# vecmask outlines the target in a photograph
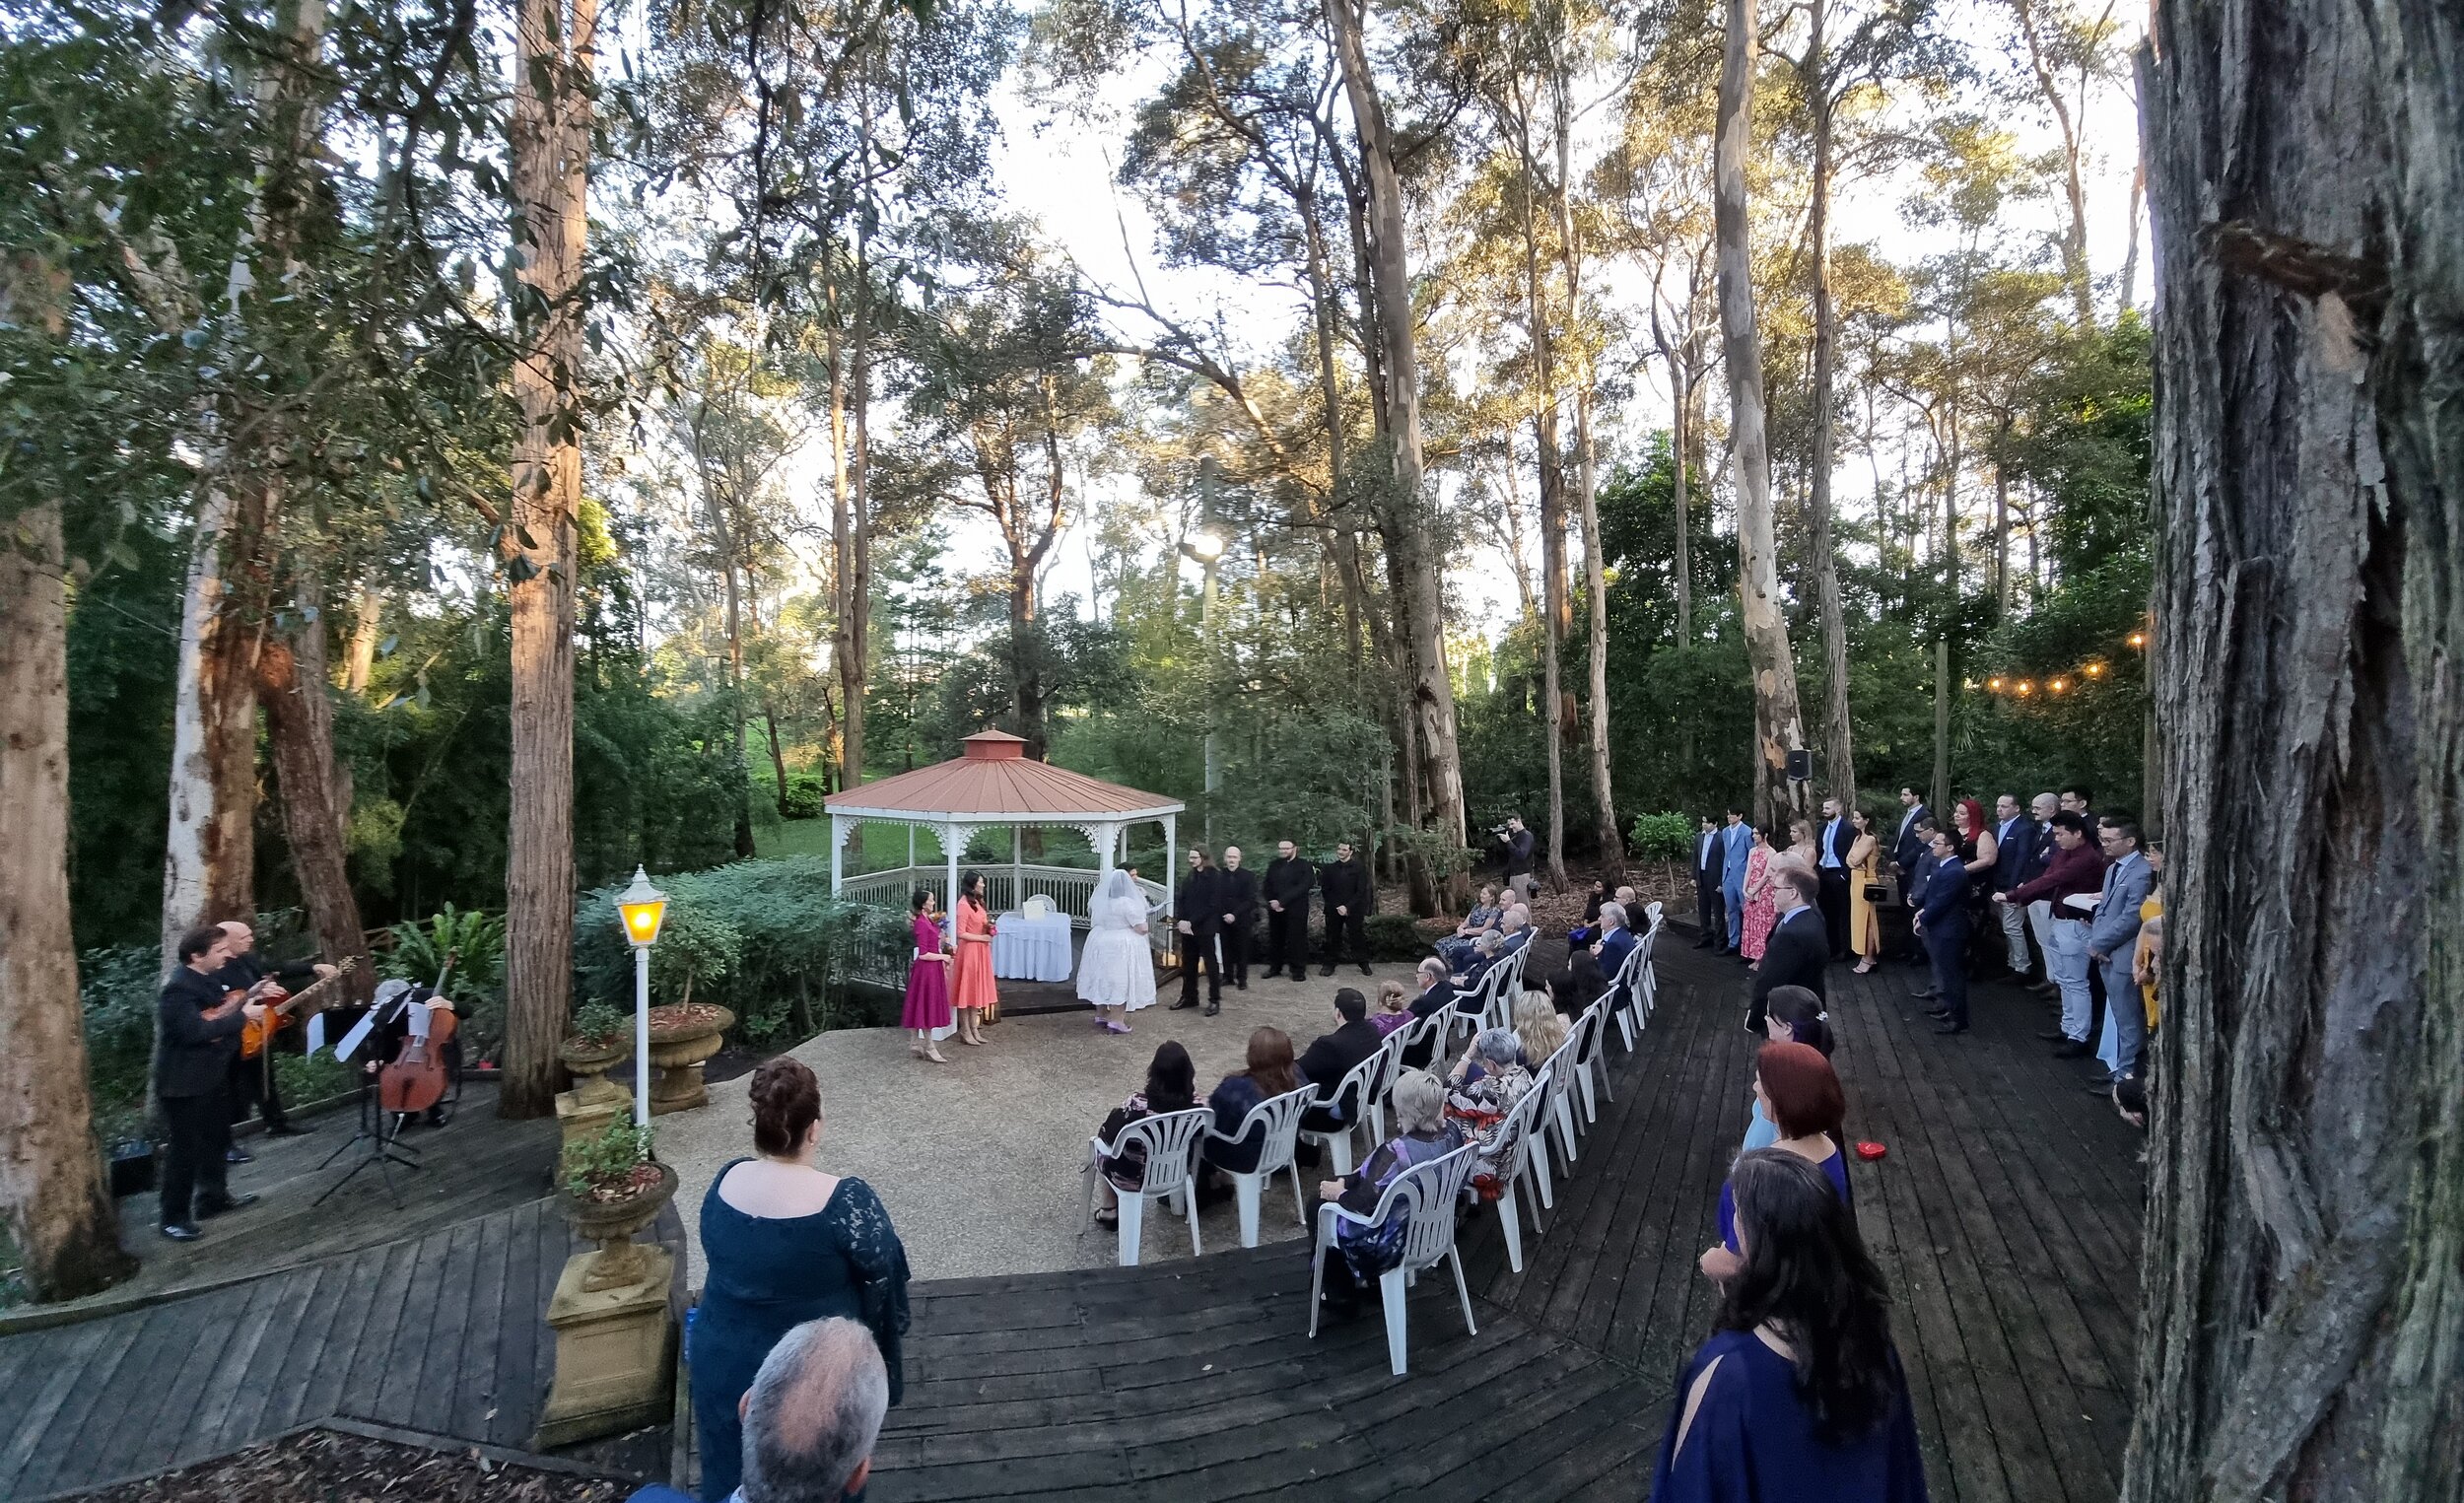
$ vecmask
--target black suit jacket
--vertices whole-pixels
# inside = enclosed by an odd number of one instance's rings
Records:
[[[1288,860],[1278,857],[1271,860],[1266,869],[1263,885],[1265,898],[1282,903],[1286,911],[1306,912],[1308,899],[1316,880],[1315,867],[1304,857],[1296,856]]]
[[[1349,907],[1351,918],[1364,918],[1374,910],[1374,895],[1364,866],[1356,854],[1351,860],[1330,862],[1319,871],[1319,881],[1325,912],[1332,919],[1337,906]]]
[[[1214,913],[1218,918],[1229,913],[1233,927],[1246,931],[1253,926],[1260,911],[1259,885],[1255,874],[1245,867],[1238,870],[1226,868],[1218,869]]]
[[[1344,1075],[1380,1049],[1385,1036],[1365,1016],[1361,1021],[1345,1023],[1335,1031],[1314,1040],[1296,1063],[1302,1076],[1319,1087],[1319,1105],[1329,1105]],[[1345,1121],[1354,1120],[1358,1103],[1346,1103],[1338,1115]]]
[[[1913,868],[1924,852],[1924,844],[1916,832],[1916,825],[1928,815],[1929,810],[1921,803],[1912,810],[1904,810],[1899,833],[1895,835],[1892,858],[1895,864],[1904,870]]]
[[[202,1096],[223,1089],[232,1061],[238,1055],[245,1017],[236,1010],[224,1018],[207,1020],[202,1013],[221,1002],[227,990],[218,973],[204,976],[183,964],[164,987],[158,1001],[158,1018],[163,1044],[156,1072],[158,1094],[173,1098]]]
[[[1765,1011],[1769,992],[1781,986],[1803,986],[1828,1001],[1824,977],[1829,957],[1827,932],[1819,914],[1810,907],[1799,910],[1775,926],[1767,940],[1765,952],[1752,981],[1748,1026],[1758,1026]]]
[[[1221,880],[1224,875],[1219,868],[1208,866],[1190,873],[1184,877],[1176,897],[1176,921],[1191,922],[1195,934],[1210,934],[1221,928],[1221,917],[1225,910],[1222,900]]]
[[[1725,856],[1725,843],[1720,832],[1697,832],[1694,861],[1694,879],[1699,887],[1717,891],[1722,885]],[[1596,906],[1586,922],[1597,918]]]

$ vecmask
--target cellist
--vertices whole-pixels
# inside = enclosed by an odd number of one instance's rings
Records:
[[[270,965],[254,947],[254,932],[248,924],[235,921],[220,923],[229,957],[217,978],[226,991],[244,991],[252,1001],[264,999],[274,990],[296,991],[304,984],[336,976],[336,966],[321,962],[299,961]],[[260,1104],[268,1137],[294,1135],[307,1129],[292,1126],[282,1107],[269,1060],[247,1059],[235,1054],[230,1076],[230,1104],[234,1126],[244,1123]],[[249,1163],[252,1156],[235,1142],[225,1153],[229,1163]]]

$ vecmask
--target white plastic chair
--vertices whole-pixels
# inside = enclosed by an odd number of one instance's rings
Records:
[[[1513,967],[1511,961],[1501,961],[1488,969],[1474,986],[1455,991],[1448,1012],[1451,1018],[1469,1026],[1473,1032],[1486,1025],[1505,982]],[[1449,1047],[1456,1029],[1450,1026],[1446,1035]]]
[[[1250,1172],[1222,1171],[1234,1181],[1243,1248],[1258,1247],[1264,1185],[1278,1171],[1288,1172],[1295,1198],[1296,1213],[1304,1231],[1309,1225],[1307,1206],[1294,1159],[1302,1112],[1317,1099],[1315,1083],[1304,1083],[1297,1090],[1271,1098],[1251,1109],[1233,1134],[1224,1134],[1208,1123],[1205,1138],[1232,1144],[1248,1138],[1253,1129],[1263,1128],[1264,1140],[1256,1169]]]
[[[1124,1267],[1139,1264],[1144,1203],[1149,1199],[1174,1197],[1174,1208],[1187,1214],[1195,1255],[1202,1251],[1192,1172],[1195,1145],[1213,1118],[1210,1110],[1203,1107],[1142,1118],[1126,1126],[1110,1145],[1099,1136],[1090,1137],[1090,1152],[1083,1172],[1087,1182],[1087,1225],[1093,1225],[1096,1184],[1102,1177],[1102,1160],[1122,1158],[1132,1143],[1144,1145],[1143,1185],[1135,1191],[1116,1189],[1118,1200],[1119,1263]]]
[[[1541,1114],[1543,1127],[1553,1124],[1564,1173],[1570,1178],[1578,1153],[1575,1136],[1575,1110],[1570,1100],[1572,1080],[1580,1068],[1578,1055],[1582,1041],[1572,1033],[1542,1066],[1542,1078],[1547,1081],[1549,1098]]]
[[[1612,1013],[1618,1024],[1622,1043],[1630,1055],[1635,1050],[1638,1031],[1634,1020],[1641,1010],[1635,999],[1638,988],[1643,984],[1637,978],[1648,973],[1646,948],[1639,940],[1628,952],[1606,997],[1610,1001]]]
[[[1523,1270],[1519,1185],[1536,1171],[1532,1152],[1533,1127],[1545,1101],[1548,1082],[1544,1071],[1509,1111],[1497,1128],[1496,1140],[1500,1145],[1485,1163],[1501,1189],[1496,1203],[1507,1247],[1510,1268],[1519,1275]],[[1536,1238],[1541,1230],[1538,1206],[1532,1213]],[[1548,1191],[1541,1189],[1542,1202],[1548,1202]],[[1544,1174],[1544,1145],[1540,1173]]]
[[[1047,894],[1037,893],[1029,896],[1020,904],[1019,911],[1022,916],[1028,919],[1041,921],[1050,917],[1054,910],[1052,899]]]
[[[1399,1262],[1380,1275],[1380,1291],[1393,1375],[1402,1376],[1406,1372],[1407,1285],[1417,1272],[1450,1260],[1469,1333],[1476,1336],[1476,1327],[1456,1244],[1455,1207],[1477,1163],[1474,1146],[1468,1144],[1402,1174],[1389,1184],[1371,1214],[1363,1217],[1334,1202],[1320,1203],[1311,1293],[1310,1337],[1317,1335],[1326,1259],[1339,1225],[1380,1226],[1399,1213],[1406,1218]]]
[[[1605,1044],[1608,1005],[1605,996],[1597,999],[1575,1020],[1572,1036],[1579,1046],[1575,1059],[1575,1072],[1583,1100],[1582,1124],[1587,1131],[1590,1124],[1597,1122],[1597,1091],[1614,1099],[1605,1060]]]
[[[1394,1067],[1387,1080],[1388,1094],[1405,1067],[1403,1061],[1405,1055],[1424,1043],[1430,1046],[1429,1059],[1424,1067],[1433,1072],[1442,1072],[1446,1066],[1444,1055],[1452,1029],[1452,1008],[1445,1007],[1398,1028],[1388,1039],[1388,1045],[1393,1050]]]
[[[1382,1077],[1392,1058],[1382,1045],[1342,1077],[1331,1097],[1322,1097],[1315,1105],[1349,1111],[1340,1127],[1329,1132],[1302,1127],[1298,1136],[1326,1149],[1330,1154],[1336,1175],[1348,1175],[1353,1167],[1353,1130],[1378,1111]]]

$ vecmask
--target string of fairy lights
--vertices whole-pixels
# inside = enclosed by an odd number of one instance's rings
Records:
[[[2022,701],[2065,696],[2104,679],[2112,670],[2104,655],[2093,656],[2070,669],[2049,674],[2026,675],[2008,673],[1990,675],[1980,683],[1972,679],[1964,681],[1966,688]],[[2129,632],[2123,642],[2131,651],[2144,651],[2149,640],[2145,628]]]

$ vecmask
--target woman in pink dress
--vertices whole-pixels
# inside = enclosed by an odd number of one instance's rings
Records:
[[[915,954],[908,977],[901,1025],[915,1034],[910,1053],[937,1063],[949,1062],[937,1050],[935,1033],[952,1025],[948,969],[952,959],[933,917],[934,906],[930,892],[919,888],[912,900]]]
[[[998,1017],[991,942],[995,928],[982,896],[982,874],[970,872],[962,876],[955,912],[956,956],[953,967],[953,1003],[957,1010],[960,1044],[983,1045],[981,1026],[988,1016]]]
[[[1765,950],[1768,936],[1777,922],[1771,868],[1774,853],[1764,830],[1755,827],[1743,890],[1745,900],[1742,923],[1741,951],[1750,964],[1757,965]]]

